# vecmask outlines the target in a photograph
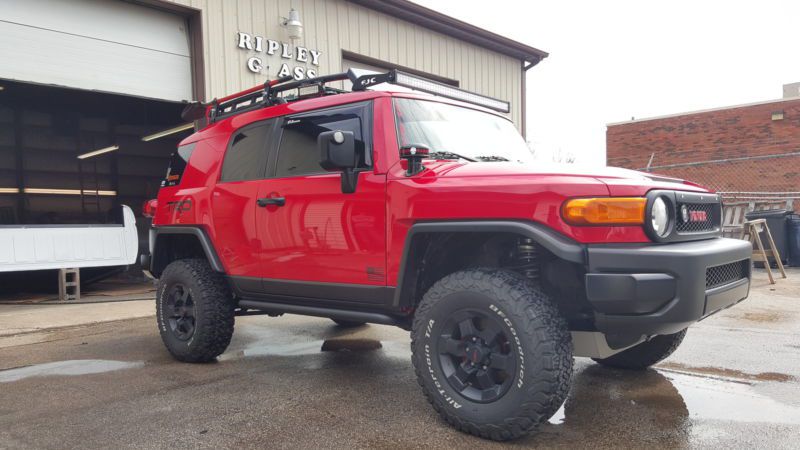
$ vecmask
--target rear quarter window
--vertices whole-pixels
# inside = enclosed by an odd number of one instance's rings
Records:
[[[179,185],[190,158],[195,148],[195,143],[185,145],[177,147],[177,151],[172,154],[165,178],[162,182],[162,187],[169,187]]]
[[[246,126],[235,133],[231,139],[225,155],[220,177],[220,182],[248,181],[263,178],[267,160],[267,148],[271,140],[272,133],[276,119],[271,119]]]

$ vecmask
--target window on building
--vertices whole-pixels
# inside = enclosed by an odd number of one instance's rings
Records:
[[[371,102],[317,111],[309,114],[305,114],[288,117],[284,123],[282,136],[277,158],[276,177],[288,177],[321,173],[326,173],[320,165],[320,156],[317,144],[317,138],[321,132],[340,130],[345,131],[350,131],[354,133],[358,163],[357,168],[367,168],[372,166],[371,129]]]
[[[245,127],[234,135],[224,158],[221,176],[221,182],[244,181],[262,178],[266,161],[267,152],[266,148],[270,138],[274,124],[274,120],[269,120]]]

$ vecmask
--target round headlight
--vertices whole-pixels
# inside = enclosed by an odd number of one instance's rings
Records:
[[[669,220],[669,215],[667,206],[664,200],[660,196],[653,201],[651,212],[651,223],[653,231],[660,237],[666,236],[668,230]]]

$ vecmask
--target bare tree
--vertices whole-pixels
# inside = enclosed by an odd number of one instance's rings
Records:
[[[574,154],[570,152],[565,152],[561,149],[560,149],[552,153],[552,162],[558,163],[571,164],[575,162],[576,158]]]

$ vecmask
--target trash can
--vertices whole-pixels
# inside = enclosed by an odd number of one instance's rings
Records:
[[[789,265],[796,267],[800,267],[800,215],[795,214],[787,217],[787,223],[789,254]]]
[[[787,217],[793,212],[781,209],[779,210],[773,210],[753,211],[745,214],[746,220],[766,219],[766,224],[769,229],[778,252],[783,263],[787,263],[789,254]],[[760,237],[765,249],[770,251],[769,242],[765,230],[761,230]]]

